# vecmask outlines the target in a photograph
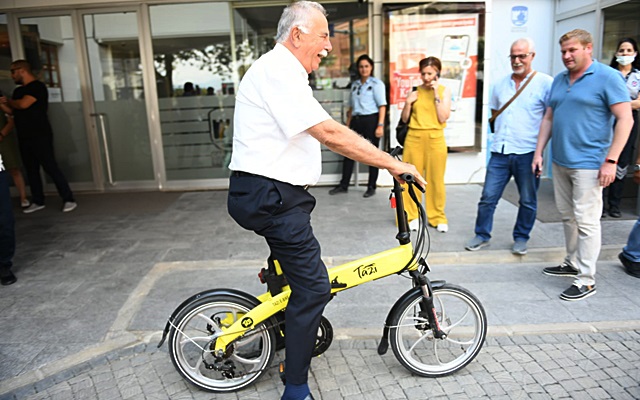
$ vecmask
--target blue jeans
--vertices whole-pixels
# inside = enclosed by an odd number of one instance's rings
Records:
[[[628,240],[626,245],[623,249],[623,253],[625,257],[633,262],[640,263],[640,217],[636,222],[631,231],[629,235]]]
[[[513,241],[527,241],[536,219],[537,203],[537,192],[539,181],[532,172],[531,168],[533,152],[522,154],[504,154],[492,152],[487,168],[486,176],[482,194],[478,207],[475,229],[475,235],[485,240],[489,240],[491,236],[494,212],[506,186],[513,175],[520,196],[519,205],[517,217],[513,232]]]

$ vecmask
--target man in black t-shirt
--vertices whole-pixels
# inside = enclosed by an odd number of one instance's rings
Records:
[[[30,64],[24,60],[16,60],[11,65],[11,75],[15,83],[21,86],[15,89],[11,100],[0,96],[0,107],[9,114],[13,114],[18,136],[20,151],[31,189],[31,206],[23,210],[24,213],[31,213],[43,209],[45,202],[42,180],[40,174],[40,166],[51,177],[64,203],[61,211],[66,212],[74,210],[77,206],[67,180],[61,171],[55,159],[53,147],[53,133],[47,116],[48,104],[48,91],[45,84],[37,80],[31,69]]]

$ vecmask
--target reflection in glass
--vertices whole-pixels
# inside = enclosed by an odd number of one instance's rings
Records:
[[[32,66],[34,74],[47,85],[49,92],[49,103],[48,114],[54,133],[54,151],[59,165],[69,182],[89,182],[93,181],[90,156],[88,148],[79,79],[78,65],[70,16],[52,16],[50,17],[22,18],[20,22],[25,58]]]
[[[207,179],[228,177],[228,165],[230,161],[233,129],[233,114],[236,84],[255,58],[253,47],[247,39],[251,29],[240,31],[243,25],[236,14],[236,21],[232,21],[228,3],[200,3],[196,4],[162,5],[150,7],[154,62],[167,180]],[[238,34],[231,40],[234,22]]]

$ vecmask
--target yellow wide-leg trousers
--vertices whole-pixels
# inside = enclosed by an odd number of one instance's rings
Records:
[[[403,154],[403,161],[413,164],[426,180],[425,207],[429,225],[436,227],[439,224],[449,224],[445,215],[446,193],[444,180],[447,158],[447,148],[444,136],[443,130],[421,130],[409,129],[404,145]],[[409,195],[405,187],[403,194],[404,205],[408,216],[408,220],[411,221],[419,217],[417,207]],[[417,193],[421,198],[421,191]]]

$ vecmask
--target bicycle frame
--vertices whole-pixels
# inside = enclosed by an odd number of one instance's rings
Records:
[[[419,268],[414,256],[402,196],[403,187],[394,179],[394,186],[392,190],[396,203],[396,213],[398,224],[398,233],[396,237],[400,245],[391,249],[328,269],[332,295],[368,282],[406,271],[414,271]],[[290,286],[283,286],[281,292],[275,295],[268,291],[258,297],[260,304],[245,314],[229,327],[224,332],[215,342],[215,351],[224,352],[227,346],[253,328],[286,308],[290,294]],[[282,275],[282,270],[276,260],[275,267],[277,275]]]

